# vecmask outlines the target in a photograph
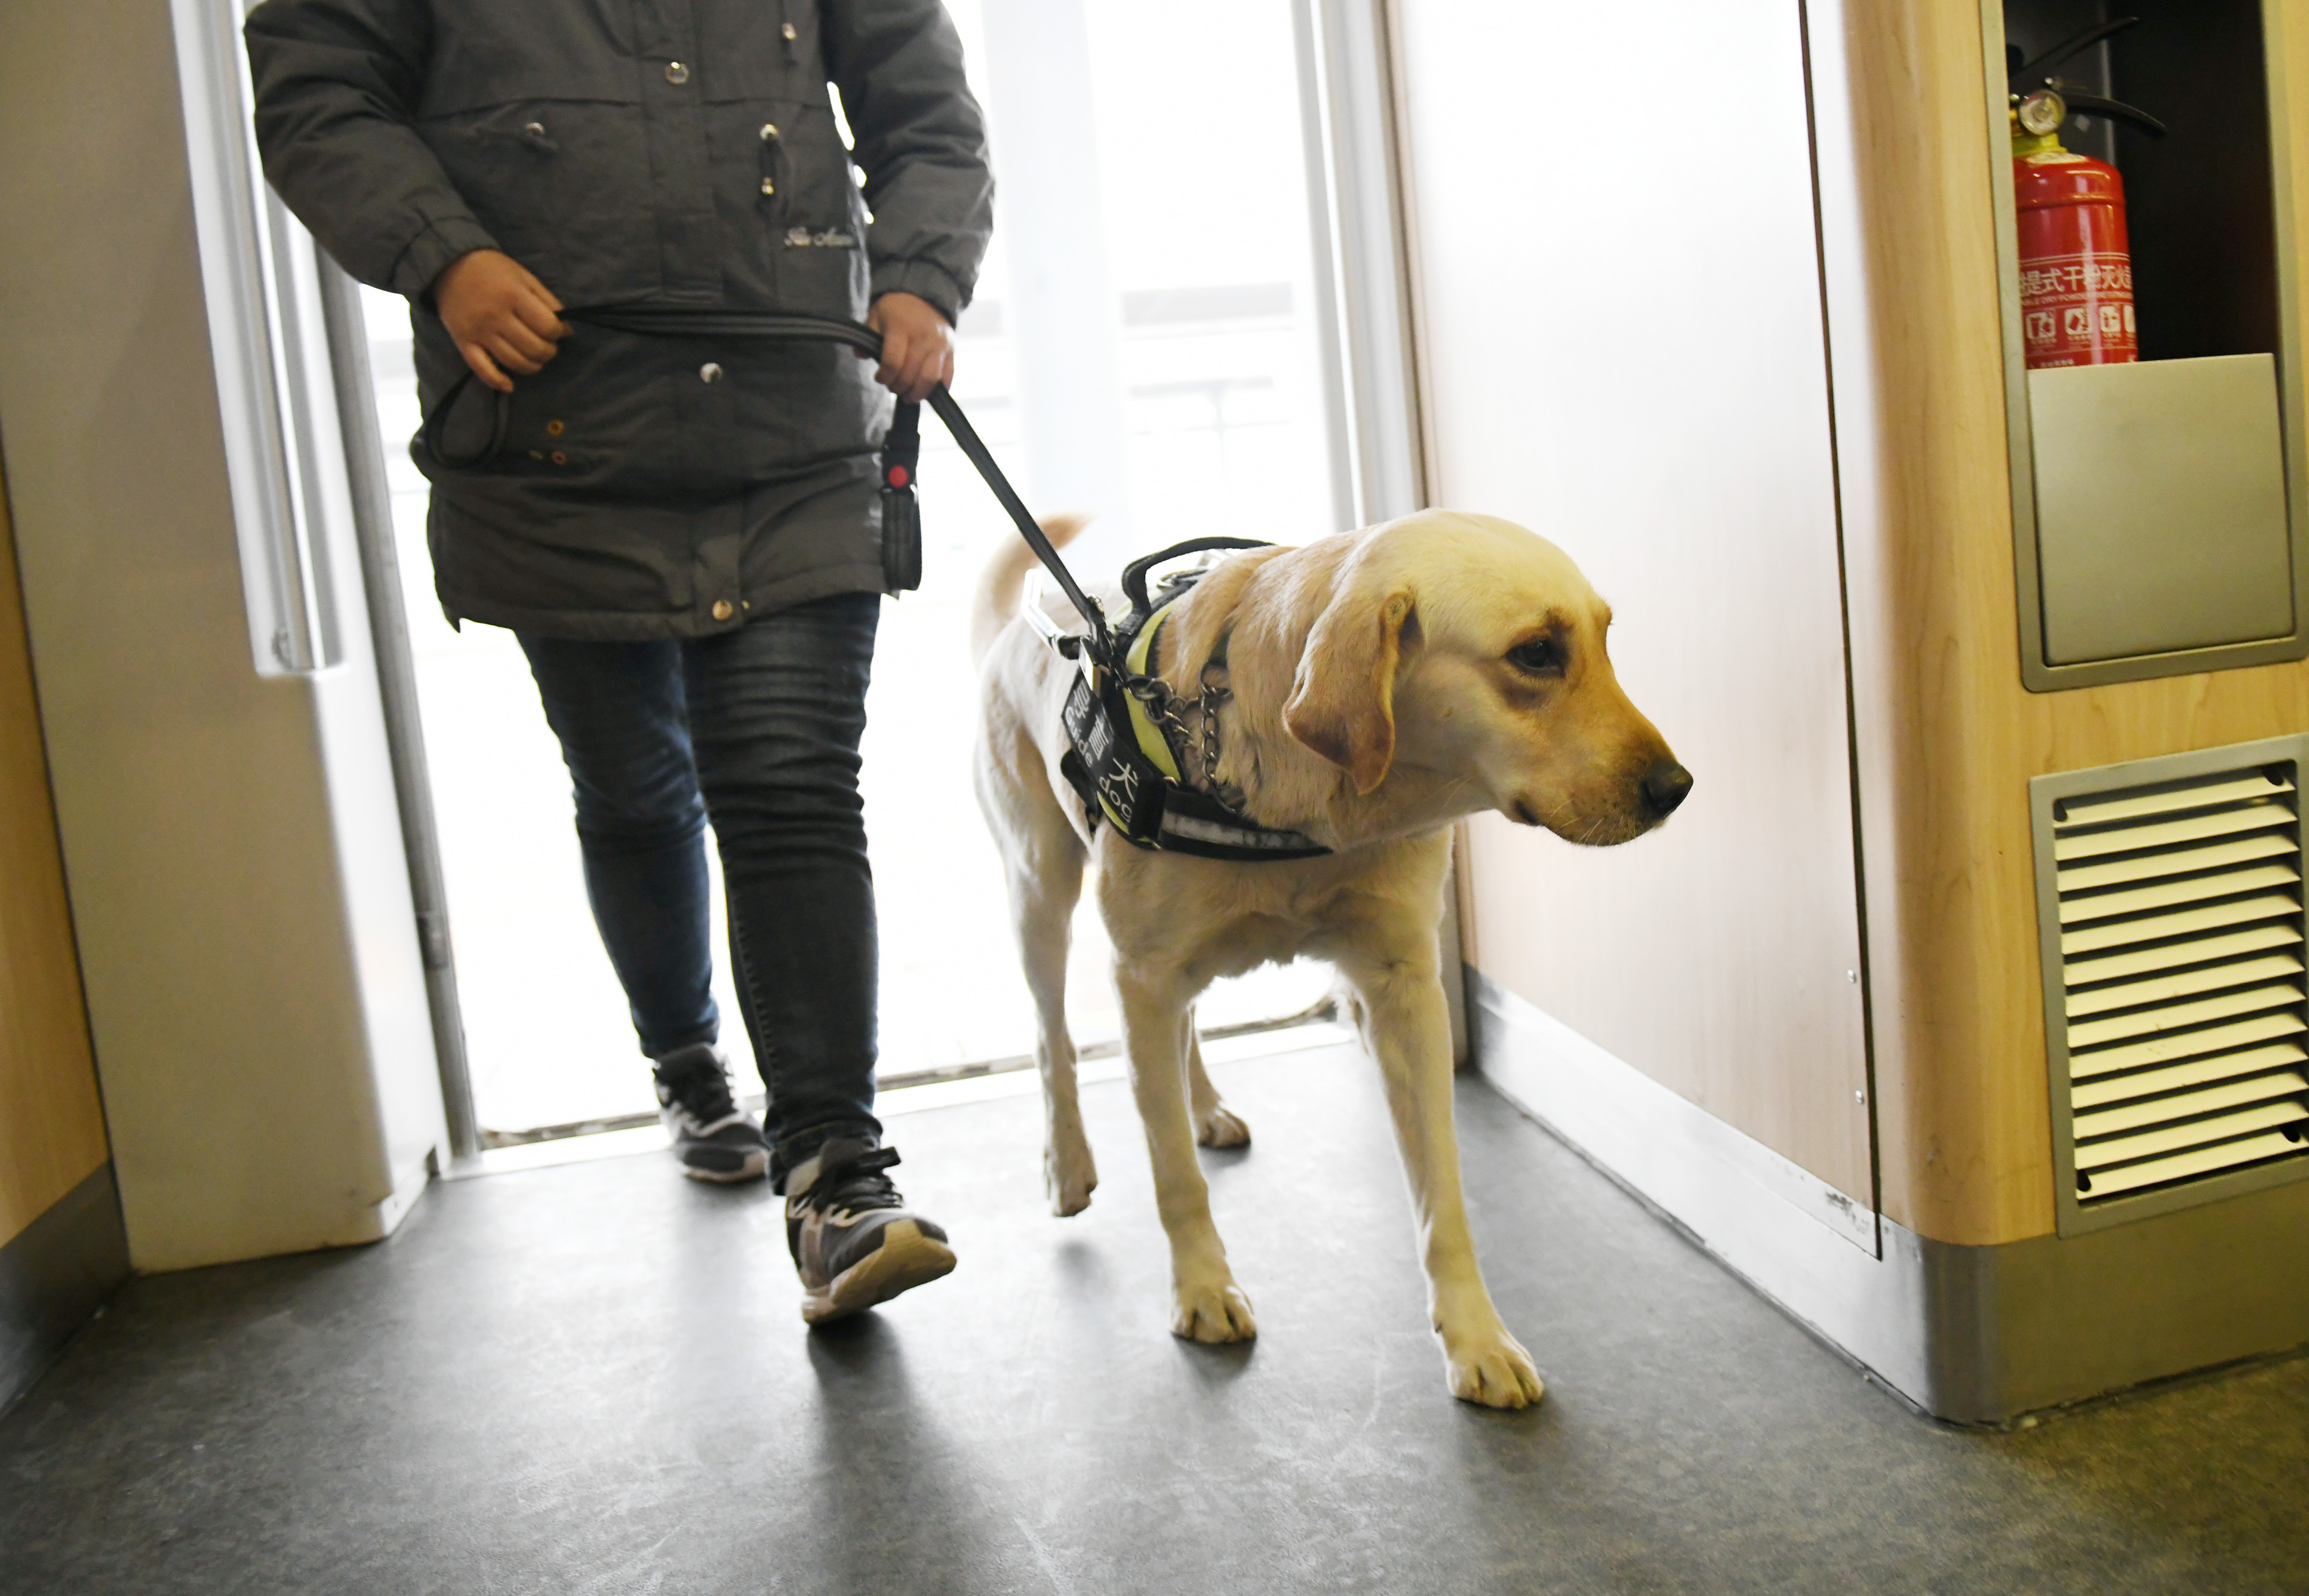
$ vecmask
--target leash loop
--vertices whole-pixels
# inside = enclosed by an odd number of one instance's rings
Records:
[[[492,392],[492,426],[487,441],[477,452],[464,455],[449,455],[441,440],[449,416],[475,379],[470,369],[463,373],[423,418],[418,436],[419,444],[430,458],[445,467],[457,470],[474,468],[495,457],[502,449],[509,425],[509,396],[500,392]]]

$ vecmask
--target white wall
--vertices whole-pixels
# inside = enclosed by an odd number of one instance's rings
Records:
[[[1623,682],[1697,777],[1693,796],[1665,830],[1619,850],[1584,851],[1489,816],[1474,824],[1468,867],[1475,966],[1587,1038],[1864,1203],[1872,1203],[1836,501],[1802,44],[1796,0],[1692,0],[1644,9],[1508,0],[1397,0],[1399,48],[1434,502],[1522,521],[1567,548],[1617,610],[1611,651]]]

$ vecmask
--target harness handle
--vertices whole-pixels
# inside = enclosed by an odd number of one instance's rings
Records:
[[[1146,577],[1150,568],[1175,557],[1192,553],[1221,549],[1238,550],[1272,547],[1262,540],[1218,536],[1188,539],[1131,561],[1125,568],[1120,582],[1132,604],[1134,617],[1150,616],[1153,608],[1146,585]]]
[[[842,319],[785,312],[665,306],[607,306],[563,310],[564,320],[641,335],[756,341],[833,341],[879,358],[883,340],[869,328]],[[1016,530],[1090,626],[1086,646],[1097,662],[1115,666],[1113,640],[1103,610],[1085,593],[943,384],[934,386],[927,401],[1013,521]],[[470,370],[461,375],[423,419],[416,442],[428,456],[447,470],[470,469],[486,462],[503,447],[509,410],[504,393],[497,394],[490,439],[478,453],[453,457],[443,449],[440,438],[448,415],[473,380]]]

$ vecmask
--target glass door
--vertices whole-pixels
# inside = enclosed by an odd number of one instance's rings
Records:
[[[1058,11],[1024,0],[952,0],[991,135],[999,185],[996,242],[960,331],[956,396],[1032,505],[1096,514],[1073,561],[1087,583],[1110,584],[1131,555],[1185,537],[1219,533],[1297,543],[1351,524],[1336,337],[1319,193],[1311,198],[1299,37],[1291,0],[1145,7],[1097,0]],[[425,752],[429,767],[475,1107],[485,1146],[654,1120],[651,1082],[584,900],[566,774],[513,635],[486,625],[451,630],[434,599],[423,529],[427,489],[404,445],[419,423],[406,306],[393,296],[362,290]],[[926,570],[921,590],[885,606],[866,737],[864,781],[882,935],[881,1071],[884,1086],[1027,1063],[1034,1018],[1013,951],[999,863],[970,796],[969,590],[981,565],[1015,531],[943,430],[927,418],[921,474]],[[1220,983],[1198,1010],[1206,1031],[1285,1021],[1321,1004],[1330,972],[1307,963]],[[1103,933],[1087,900],[1077,925],[1069,1001],[1077,1041],[1093,1056],[1119,1034]],[[725,967],[715,982],[740,1086],[757,1086]],[[924,805],[925,778],[952,800]]]

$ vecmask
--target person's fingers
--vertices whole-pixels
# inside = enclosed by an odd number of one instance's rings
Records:
[[[502,369],[522,375],[533,375],[541,368],[541,361],[525,353],[499,332],[484,336],[482,346]]]
[[[551,340],[530,325],[512,305],[508,304],[496,308],[481,324],[479,334],[486,340],[492,338],[507,341],[534,355],[538,347],[549,344]]]
[[[511,393],[514,384],[497,366],[490,357],[477,342],[461,341],[458,346],[470,368],[488,386],[499,392]]]
[[[910,401],[918,403],[925,399],[938,379],[937,363],[926,356],[914,361],[905,375],[905,381],[900,391],[902,397]]]
[[[562,304],[539,278],[519,261],[508,256],[505,260],[512,269],[512,280],[544,302],[549,309],[557,312],[562,308]]]
[[[558,316],[545,307],[545,301],[518,292],[506,309],[503,326],[506,336],[520,340],[537,340],[549,347],[562,337],[568,337],[568,330]],[[542,353],[532,351],[542,361]]]
[[[932,389],[942,383],[950,386],[953,371],[953,354],[950,342],[940,340],[928,342],[911,374],[911,380],[904,396],[912,401],[920,402],[927,399]]]
[[[556,341],[568,335],[571,330],[558,315],[558,305],[533,281],[511,298],[508,314],[527,330],[546,340]]]
[[[906,329],[901,326],[884,328],[884,342],[878,380],[895,392],[902,392],[908,379],[909,368],[913,351],[913,341]]]
[[[509,313],[499,317],[491,330],[499,341],[515,349],[531,360],[540,362],[550,358],[556,350],[553,335],[527,323],[517,314]]]

